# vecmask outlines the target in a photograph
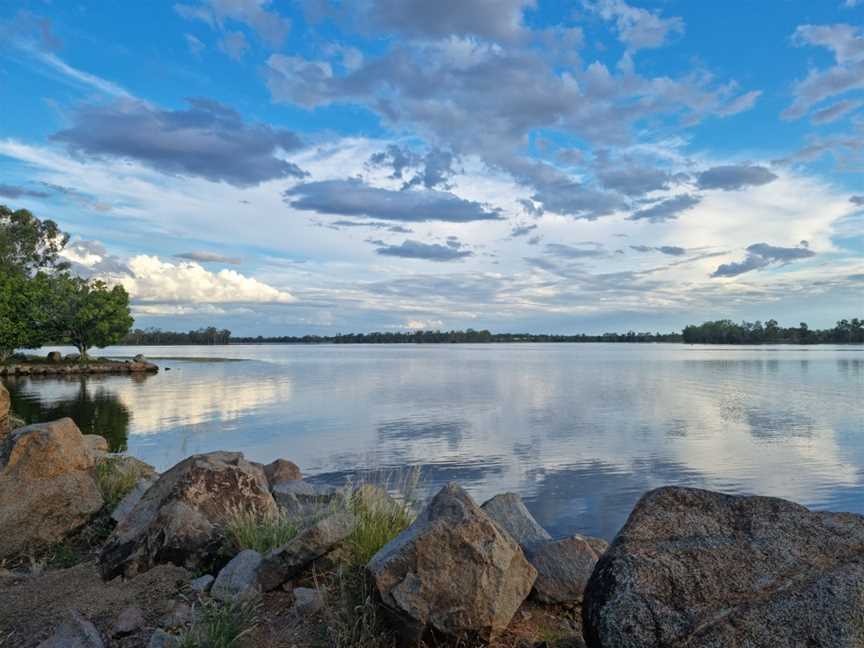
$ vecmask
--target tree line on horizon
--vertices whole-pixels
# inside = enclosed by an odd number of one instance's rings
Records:
[[[135,329],[121,343],[131,345],[203,345],[230,344],[372,344],[511,343],[531,342],[540,343],[638,343],[681,342],[691,344],[721,344],[744,345],[775,344],[864,344],[864,319],[840,320],[833,329],[813,330],[804,322],[797,327],[780,327],[776,320],[736,323],[730,320],[719,320],[685,327],[682,333],[638,332],[564,335],[560,334],[494,333],[487,330],[404,331],[339,334],[331,336],[310,335],[298,336],[233,336],[229,330],[210,327],[184,332],[165,331],[157,328]]]
[[[116,344],[127,334],[134,322],[130,312],[128,292],[121,286],[109,286],[102,281],[83,278],[70,273],[70,264],[60,254],[70,238],[51,220],[41,220],[25,209],[14,210],[0,204],[0,363],[6,363],[18,349],[33,349],[52,344],[75,346],[82,361],[87,361],[89,349]]]

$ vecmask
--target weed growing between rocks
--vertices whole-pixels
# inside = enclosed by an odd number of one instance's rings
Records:
[[[262,515],[254,511],[243,508],[237,508],[230,513],[226,521],[225,536],[227,553],[233,556],[243,550],[250,549],[264,554],[285,544],[295,537],[300,529],[297,521],[284,512],[267,515]]]
[[[392,648],[396,645],[394,639],[382,624],[379,611],[375,603],[372,589],[362,568],[354,567],[341,567],[326,581],[327,601],[326,614],[328,643],[331,648]]]
[[[259,621],[258,616],[261,603],[258,598],[243,598],[222,604],[211,600],[202,604],[198,618],[188,630],[181,635],[176,648],[236,648],[242,639],[254,631]]]
[[[106,508],[113,511],[126,495],[134,489],[140,477],[135,471],[121,468],[122,457],[106,457],[96,461],[95,474],[97,484],[103,496]]]

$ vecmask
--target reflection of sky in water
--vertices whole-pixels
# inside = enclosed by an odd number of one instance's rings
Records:
[[[309,474],[340,473],[364,467],[387,468],[421,463],[429,489],[449,480],[461,481],[479,500],[508,489],[521,493],[540,520],[557,534],[578,531],[612,537],[644,490],[671,482],[734,492],[784,496],[818,508],[864,511],[864,348],[710,348],[655,345],[459,345],[455,346],[362,346],[183,348],[145,349],[147,355],[234,357],[251,359],[237,363],[158,361],[171,370],[138,382],[122,376],[87,379],[87,394],[99,394],[102,411],[111,397],[128,413],[128,450],[163,469],[190,453],[239,448],[254,460],[293,459]],[[35,421],[39,411],[56,412],[58,404],[82,399],[80,380],[20,379],[11,387],[17,403],[28,403]]]

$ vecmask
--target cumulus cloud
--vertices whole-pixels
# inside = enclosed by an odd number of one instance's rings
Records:
[[[629,216],[629,220],[645,220],[656,223],[677,219],[680,214],[695,207],[701,202],[701,197],[689,194],[681,194],[670,198],[661,200],[646,208],[634,212]]]
[[[248,277],[232,270],[224,269],[217,272],[210,272],[197,263],[192,262],[170,263],[153,256],[140,255],[129,259],[126,273],[109,277],[125,287],[135,302],[156,303],[272,303],[286,304],[297,301],[290,293],[276,289],[254,278]]]
[[[794,261],[813,257],[816,254],[803,243],[798,247],[780,247],[762,243],[753,244],[747,247],[745,257],[742,261],[719,265],[711,276],[715,278],[722,277],[734,277],[755,270],[761,269],[774,264],[784,264]]]
[[[765,167],[754,165],[723,165],[710,168],[697,176],[697,185],[700,189],[707,190],[715,189],[729,191],[739,190],[746,187],[764,185],[774,181],[778,176]]]
[[[204,263],[219,263],[233,265],[240,265],[242,260],[235,257],[230,257],[207,251],[193,251],[189,252],[179,253],[174,255],[175,258],[194,261]]]
[[[177,4],[173,7],[179,15],[187,19],[202,21],[214,29],[225,31],[225,26],[228,21],[242,24],[254,30],[262,40],[272,48],[278,48],[283,44],[291,27],[291,22],[274,11],[268,10],[271,0],[204,0],[197,4]]]
[[[76,114],[73,126],[54,134],[53,139],[64,144],[76,155],[103,158],[132,159],[167,174],[201,177],[214,182],[222,181],[241,187],[252,186],[268,180],[304,176],[305,172],[281,157],[282,153],[300,148],[302,142],[294,132],[259,123],[248,123],[235,111],[215,101],[200,98],[187,100],[191,107],[186,110],[166,110],[138,101],[122,101],[107,105],[85,105]]]
[[[370,186],[356,179],[311,182],[299,185],[284,192],[284,199],[294,208],[324,214],[409,222],[440,221],[461,223],[484,220],[497,220],[501,218],[498,213],[476,202],[463,199],[451,193],[434,190],[418,189],[396,191]]]
[[[393,169],[390,178],[404,180],[403,189],[415,186],[423,186],[428,189],[448,187],[448,179],[455,173],[453,166],[455,159],[453,153],[434,148],[422,155],[394,144],[388,146],[384,151],[371,155],[369,162],[371,166],[385,166]],[[414,175],[408,179],[406,172],[410,169],[415,169]]]
[[[857,206],[864,206],[864,195],[854,195],[849,198],[850,202]]]
[[[474,255],[471,251],[461,249],[462,245],[457,243],[444,245],[425,243],[409,239],[398,245],[385,245],[376,249],[376,253],[380,255],[440,262],[453,261],[465,258]]]
[[[472,35],[495,40],[512,40],[522,32],[522,18],[523,10],[536,6],[536,0],[473,0],[469,2],[462,0],[439,0],[433,3],[426,0],[369,0],[359,3],[367,18],[378,28],[406,35],[427,38],[443,38],[451,35],[468,36]]]
[[[662,18],[655,12],[631,6],[623,0],[598,0],[594,2],[586,0],[585,4],[587,8],[599,14],[604,20],[614,21],[619,38],[629,49],[634,51],[639,49],[654,48],[661,46],[674,34],[683,34],[685,28],[684,21],[679,17]]]

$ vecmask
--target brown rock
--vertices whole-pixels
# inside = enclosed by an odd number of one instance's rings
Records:
[[[83,439],[88,451],[95,460],[105,457],[109,451],[109,445],[107,439],[101,435],[91,434],[83,435]]]
[[[586,642],[593,648],[655,648],[685,645],[689,648],[864,647],[864,516],[841,513],[817,513],[785,500],[762,497],[734,497],[697,489],[666,487],[649,492],[640,500],[623,528],[596,567],[587,587],[583,610]]]
[[[385,609],[398,623],[397,629],[406,645],[434,636],[487,640],[504,630],[531,590],[537,573],[526,560],[518,544],[495,524],[458,485],[450,484],[441,490],[418,518],[416,522],[384,547],[373,557],[367,567]]]
[[[69,533],[83,526],[103,505],[103,499],[92,473],[93,461],[88,453],[80,431],[70,419],[62,419],[58,421],[19,428],[6,439],[1,451],[3,467],[0,471],[0,559],[33,550],[41,545],[57,542]]]
[[[52,422],[35,424],[19,428],[9,435],[0,451],[0,463],[4,464],[4,474],[23,480],[34,479],[47,479],[73,471],[85,471],[93,468],[94,461],[79,429],[69,417]]]
[[[263,468],[271,488],[281,483],[289,481],[302,480],[302,475],[298,466],[292,462],[282,459],[277,459]]]
[[[62,353],[55,351],[48,353],[46,357],[47,360],[52,363],[58,363],[62,362],[63,358]]]
[[[216,452],[187,458],[159,477],[109,537],[100,557],[100,568],[104,578],[108,579],[121,574],[130,578],[161,563],[171,563],[194,570],[209,567],[219,548],[226,519],[234,510],[243,509],[265,516],[277,514],[277,506],[269,491],[263,471],[246,461],[241,453]]]
[[[534,545],[526,551],[526,556],[531,564],[537,569],[538,576],[534,586],[534,593],[537,599],[544,603],[552,604],[565,603],[578,603],[582,601],[585,588],[597,562],[608,545],[602,540],[575,535],[571,537]]]

